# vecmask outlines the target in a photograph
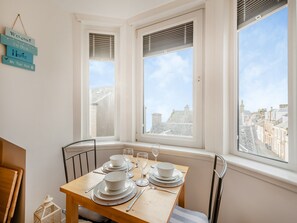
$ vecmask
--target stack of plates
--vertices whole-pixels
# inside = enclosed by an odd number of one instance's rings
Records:
[[[184,183],[183,179],[183,175],[180,170],[174,169],[173,175],[170,177],[166,178],[159,175],[157,170],[155,167],[154,169],[149,176],[149,181],[153,184],[157,186],[164,187],[175,187],[179,186]]]
[[[106,186],[105,181],[101,181],[92,191],[92,192],[91,196],[93,201],[101,205],[109,206],[114,205],[118,205],[126,202],[133,198],[136,194],[138,189],[137,189],[136,185],[133,180],[126,180],[125,185],[122,189],[118,190],[108,190]]]
[[[102,171],[105,173],[107,173],[115,171],[125,171],[127,167],[127,165],[125,161],[121,166],[117,167],[112,166],[111,162],[109,161],[105,163],[104,163],[102,167]],[[133,164],[130,162],[128,162],[129,170],[129,171],[133,168]]]

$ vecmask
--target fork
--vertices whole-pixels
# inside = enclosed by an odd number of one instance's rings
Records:
[[[154,185],[149,184],[150,189],[164,191],[170,193],[175,194],[178,192],[173,191],[163,188],[152,186]]]
[[[93,173],[104,175],[108,174],[106,173],[105,173],[99,170],[93,170]]]
[[[89,192],[97,186],[97,184],[95,184],[95,185],[89,188],[84,192],[87,193]]]

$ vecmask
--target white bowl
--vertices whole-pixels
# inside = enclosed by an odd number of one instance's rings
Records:
[[[115,167],[119,167],[123,165],[124,159],[123,155],[121,155],[117,154],[119,155],[114,155],[110,156],[110,161],[112,166]]]
[[[167,178],[172,177],[175,167],[174,166],[172,163],[165,162],[161,162],[156,165],[158,173],[161,177]]]
[[[125,172],[121,171],[116,171],[118,172],[111,172],[107,174],[104,178],[106,185],[108,190],[119,190],[123,188],[125,186],[126,176]]]

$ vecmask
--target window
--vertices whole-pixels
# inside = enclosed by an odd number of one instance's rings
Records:
[[[116,84],[115,71],[115,35],[96,33],[88,33],[89,44],[88,51],[88,79],[87,77],[88,92],[87,98],[88,104],[86,113],[88,118],[86,118],[87,126],[87,135],[90,137],[111,137],[115,136],[115,88]]]
[[[199,12],[189,14],[146,27],[137,31],[138,45],[137,49],[138,55],[138,63],[137,75],[139,75],[138,82],[138,108],[137,113],[138,117],[137,122],[137,140],[148,142],[156,142],[174,145],[189,145],[197,147],[201,147],[202,122],[202,108],[201,104],[202,98],[201,82],[202,74],[202,37],[201,25],[202,21],[201,13]]]
[[[287,1],[260,1],[238,0],[237,12],[238,32],[238,151],[283,162],[289,162],[290,151],[289,150],[289,134],[291,136],[289,125],[292,116],[289,115],[289,93],[288,40],[288,12]]]

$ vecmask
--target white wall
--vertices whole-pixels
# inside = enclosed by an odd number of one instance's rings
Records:
[[[28,0],[24,1],[14,0],[6,1],[0,0],[0,33],[4,33],[4,26],[11,26],[17,14],[21,14],[27,33],[36,39],[39,55],[35,57],[36,71],[32,72],[0,64],[0,136],[26,149],[27,153],[27,171],[26,222],[32,222],[34,211],[42,201],[46,194],[52,195],[56,203],[64,207],[65,203],[65,196],[59,192],[59,188],[64,182],[64,176],[61,152],[61,147],[72,140],[73,130],[73,67],[72,18],[70,13],[57,8],[48,1]],[[291,223],[297,219],[297,193],[254,175],[250,172],[243,171],[230,165],[225,180],[225,186],[220,215],[221,223],[248,223],[263,222],[276,223],[280,222]],[[206,32],[208,36],[206,43],[206,75],[205,84],[207,101],[205,109],[207,115],[205,119],[206,133],[206,140],[205,145],[209,151],[224,151],[228,146],[226,132],[228,128],[225,123],[228,116],[228,111],[226,107],[228,87],[226,80],[228,73],[226,66],[226,53],[228,38],[225,34],[228,29],[219,16],[228,16],[228,12],[222,0],[207,0],[206,5]],[[192,156],[179,156],[175,154],[160,155],[160,159],[191,166],[187,181],[186,204],[188,208],[207,212],[209,178],[208,174],[211,167],[209,159]],[[126,96],[122,101],[122,105],[128,102],[122,110],[125,122],[121,123],[121,133],[125,132],[124,126],[133,126],[133,104]],[[122,91],[132,95],[134,91],[131,82],[133,83],[131,59],[127,59],[127,65],[123,67],[125,71],[126,83],[122,83]],[[132,130],[120,136],[123,140],[133,141]],[[122,27],[121,33],[128,36],[133,34],[129,27]],[[112,151],[101,152],[101,163],[107,159]],[[4,46],[0,44],[0,54],[4,55]],[[73,64],[80,70],[79,59]],[[122,46],[122,51],[130,48]],[[74,45],[80,44],[78,39]],[[17,29],[21,27],[18,22]],[[111,150],[116,153],[120,151]],[[120,39],[125,41],[124,37]]]
[[[36,66],[35,72],[9,66],[0,63],[0,136],[26,149],[27,159],[26,184],[26,222],[32,222],[34,212],[47,194],[53,196],[56,204],[64,204],[64,195],[59,192],[59,188],[65,181],[62,158],[61,146],[71,141],[73,133],[72,114],[72,93],[73,86],[72,79],[72,19],[70,15],[60,11],[47,1],[31,0],[22,1],[16,0],[0,0],[0,33],[4,33],[4,26],[11,27],[18,13],[21,15],[27,34],[35,38],[38,49],[38,55],[33,59]],[[5,54],[5,47],[0,43],[0,56]],[[17,21],[16,30],[22,31],[21,24]]]

